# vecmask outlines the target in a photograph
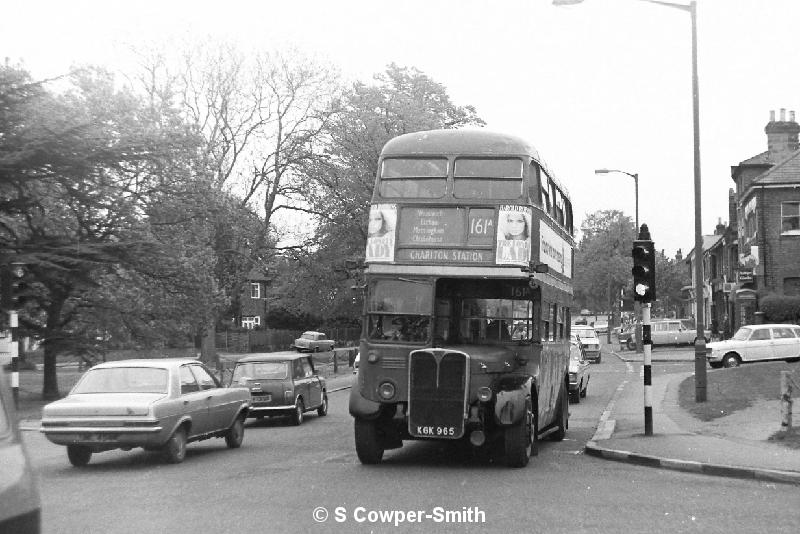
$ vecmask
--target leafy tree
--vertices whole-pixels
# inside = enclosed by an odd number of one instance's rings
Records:
[[[575,251],[575,260],[574,285],[575,305],[578,309],[587,308],[596,311],[610,311],[614,298],[620,294],[620,289],[630,286],[630,275],[632,264],[630,253],[635,235],[635,225],[630,217],[617,210],[601,210],[587,215],[581,225],[581,239]]]
[[[110,73],[94,68],[79,69],[55,83],[27,85],[28,75],[17,68],[0,68],[0,101],[6,103],[4,117],[7,129],[0,137],[0,156],[3,190],[11,200],[1,214],[0,244],[6,255],[27,265],[27,279],[36,292],[22,311],[21,322],[25,332],[41,339],[44,349],[44,399],[59,397],[55,364],[58,354],[81,352],[92,347],[100,336],[85,320],[93,295],[108,277],[118,273],[121,264],[134,269],[151,264],[149,259],[167,256],[142,219],[157,191],[164,191],[190,174],[185,154],[190,153],[195,137],[177,121],[169,121],[126,89],[119,89]],[[25,210],[13,209],[24,204]]]
[[[400,134],[423,130],[485,125],[472,106],[459,106],[452,103],[445,87],[418,70],[390,64],[385,72],[375,75],[373,84],[355,83],[343,96],[341,109],[330,117],[324,146],[316,146],[315,158],[307,162],[302,170],[305,186],[303,190],[309,210],[318,220],[313,245],[291,252],[299,268],[294,271],[288,283],[290,287],[285,294],[292,295],[292,302],[283,303],[289,309],[315,310],[325,317],[360,315],[361,305],[359,300],[354,301],[351,286],[359,282],[346,267],[346,261],[364,257],[369,206],[376,175],[379,153],[387,141]]]

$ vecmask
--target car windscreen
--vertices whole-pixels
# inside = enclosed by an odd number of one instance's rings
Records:
[[[242,379],[260,379],[264,380],[271,379],[286,379],[288,376],[288,364],[283,360],[278,362],[241,362],[237,364],[234,370],[232,380],[235,383]]]
[[[579,336],[582,340],[589,339],[596,340],[597,338],[595,331],[591,330],[573,330],[573,334]]]
[[[741,341],[747,340],[750,336],[752,329],[746,327],[742,327],[733,335],[732,339],[736,340]]]
[[[168,393],[168,370],[163,368],[145,367],[115,367],[109,368],[92,369],[85,374],[72,390],[70,394],[119,393]]]

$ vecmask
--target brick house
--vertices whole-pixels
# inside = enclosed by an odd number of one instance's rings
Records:
[[[798,136],[800,129],[793,110],[786,121],[785,110],[781,108],[779,120],[775,120],[775,111],[771,112],[769,122],[766,127],[768,150],[732,166],[731,175],[737,189],[731,199],[731,213],[735,207],[735,218],[731,218],[730,238],[736,241],[728,245],[730,250],[736,250],[737,263],[729,271],[730,281],[736,284],[731,288],[729,309],[733,329],[741,325],[756,322],[757,292],[765,291],[785,295],[800,295],[800,154]]]
[[[248,274],[247,279],[240,292],[238,315],[236,319],[237,325],[251,329],[265,326],[266,322],[267,309],[266,291],[270,284],[270,278],[266,269],[260,268],[254,268]]]

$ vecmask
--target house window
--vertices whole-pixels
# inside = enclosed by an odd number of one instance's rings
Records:
[[[800,235],[800,202],[781,202],[781,233],[785,235],[787,234],[794,235]]]
[[[242,326],[249,329],[253,329],[260,325],[260,316],[242,316]]]
[[[784,295],[791,296],[800,296],[800,277],[788,277],[784,278],[783,285],[783,291]]]
[[[251,283],[250,286],[250,295],[252,299],[257,299],[261,298],[261,288],[260,283]]]

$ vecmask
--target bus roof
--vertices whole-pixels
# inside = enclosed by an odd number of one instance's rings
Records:
[[[535,147],[524,139],[513,135],[480,129],[440,129],[414,132],[397,136],[389,140],[384,146],[381,152],[381,157],[440,155],[455,154],[479,156],[529,156],[536,160],[559,187],[564,195],[569,199],[569,193],[541,159]]]

